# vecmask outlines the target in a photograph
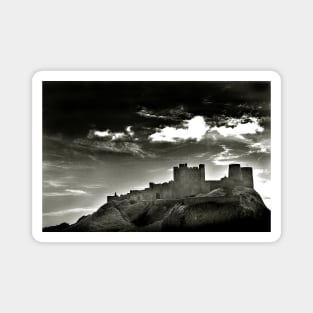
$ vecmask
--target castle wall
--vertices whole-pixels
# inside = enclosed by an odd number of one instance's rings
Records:
[[[174,185],[171,189],[171,194],[172,198],[181,198],[197,194],[203,192],[207,192],[207,184],[205,184],[205,169],[204,164],[200,164],[199,167],[188,167],[186,163],[184,164],[179,164],[179,167],[174,167]],[[170,196],[168,193],[166,196]]]
[[[201,186],[201,193],[207,193],[211,191],[211,185],[209,181],[204,181]]]
[[[143,200],[152,201],[162,199],[166,200],[175,199],[182,199],[202,193],[207,193],[215,189],[231,184],[237,184],[253,188],[253,172],[251,167],[246,167],[240,168],[240,164],[229,164],[229,178],[223,178],[220,180],[211,180],[205,181],[205,168],[203,164],[200,164],[199,167],[187,167],[186,163],[173,168],[174,181],[169,181],[171,182],[161,184],[149,183],[149,187],[143,190],[130,190],[129,194],[118,196],[107,196],[107,202],[118,199],[123,200],[125,199],[139,201]]]
[[[209,189],[210,191],[215,189],[223,187],[222,186],[222,180],[210,180],[206,182],[209,184]]]
[[[174,176],[174,181],[178,183],[195,182],[200,181],[204,181],[205,174],[204,165],[202,164],[199,165],[199,169],[198,167],[187,167],[187,164],[180,164],[179,167],[174,167],[174,172],[173,170]]]

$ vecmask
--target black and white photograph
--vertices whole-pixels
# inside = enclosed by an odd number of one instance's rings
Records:
[[[1,281],[0,312],[9,313],[84,313],[88,312],[135,313],[242,313],[313,312],[311,284],[313,277],[311,180],[313,176],[311,134],[313,110],[311,90],[313,7],[313,1],[181,1],[176,0],[146,1],[142,0],[66,1],[7,1],[0,1],[1,45],[1,124]]]
[[[127,232],[246,232],[271,233],[272,211],[280,209],[273,207],[271,181],[271,81],[165,81],[51,81],[42,81],[42,232]]]

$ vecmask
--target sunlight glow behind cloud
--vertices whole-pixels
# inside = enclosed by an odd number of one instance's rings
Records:
[[[149,138],[152,142],[174,142],[182,140],[193,139],[200,141],[204,136],[209,128],[206,124],[204,118],[201,116],[196,116],[189,120],[185,120],[182,128],[177,128],[168,126],[150,135]]]
[[[259,125],[259,121],[257,118],[251,117],[249,122],[245,123],[242,123],[242,119],[229,119],[229,120],[225,126],[215,127],[211,128],[212,131],[216,131],[220,134],[225,137],[232,136],[243,138],[242,135],[251,134],[255,134],[258,132],[263,132],[264,128]]]
[[[159,129],[154,133],[149,136],[150,142],[175,142],[182,141],[190,139],[194,139],[198,141],[202,140],[206,134],[211,134],[213,138],[217,131],[217,133],[224,137],[236,137],[241,139],[245,139],[243,135],[260,133],[264,131],[264,127],[260,126],[258,118],[251,117],[248,122],[244,122],[244,118],[237,119],[233,118],[227,120],[225,125],[221,126],[216,126],[212,127],[206,123],[204,117],[200,116],[195,116],[189,120],[185,120],[182,127],[178,127],[178,128],[167,126],[161,129]]]

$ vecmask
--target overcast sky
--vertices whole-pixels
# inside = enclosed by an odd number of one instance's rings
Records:
[[[105,202],[107,195],[126,193],[131,189],[142,189],[148,186],[149,182],[164,182],[172,179],[172,167],[180,163],[191,165],[205,164],[206,179],[218,179],[226,175],[228,164],[237,163],[254,168],[255,189],[259,192],[270,209],[270,165],[270,83],[264,82],[43,82],[43,220],[44,226],[57,224],[61,222],[73,222],[82,215],[89,214]]]

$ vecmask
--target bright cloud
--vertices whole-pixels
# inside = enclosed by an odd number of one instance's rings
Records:
[[[171,127],[168,126],[150,135],[149,138],[152,142],[173,142],[186,140],[190,139],[194,139],[200,141],[205,135],[209,128],[206,124],[205,119],[201,116],[196,116],[189,120],[184,120],[183,127],[179,128]]]
[[[139,139],[134,138],[135,133],[132,128],[132,126],[128,126],[125,128],[125,132],[113,132],[109,129],[102,131],[97,130],[93,129],[88,132],[87,138],[78,138],[73,141],[73,147],[87,148],[91,150],[100,151],[105,151],[112,152],[129,154],[141,157],[154,157],[154,154],[144,151],[140,145],[134,142]]]
[[[264,129],[259,123],[259,119],[252,117],[248,118],[244,116],[241,118],[230,118],[225,121],[225,125],[221,126],[213,126],[213,127],[206,123],[204,117],[200,116],[196,116],[188,120],[184,120],[182,127],[170,127],[168,126],[158,130],[154,133],[149,136],[149,139],[153,142],[175,142],[182,141],[190,139],[195,139],[197,142],[204,138],[206,134],[210,134],[212,139],[216,139],[215,138],[216,133],[224,137],[235,137],[242,140],[247,140],[242,136],[244,135],[260,133],[264,131]]]
[[[93,131],[93,135],[96,137],[105,138],[107,138],[114,141],[115,140],[122,139],[126,137],[128,135],[122,132],[114,132],[116,133],[109,131],[111,130],[101,131],[95,131],[97,130]]]
[[[133,131],[131,126],[128,126],[125,128],[125,132],[113,132],[109,129],[102,131],[93,129],[88,132],[87,138],[91,139],[96,138],[101,138],[114,141],[123,140],[134,136],[134,131]]]
[[[254,143],[250,145],[251,151],[251,152],[264,153],[270,153],[270,144],[269,140],[265,140],[263,141],[259,141],[261,142]]]
[[[108,137],[110,136],[110,132],[109,130],[103,131],[98,131],[94,130],[96,131],[92,131],[92,133],[94,136],[101,137]]]
[[[216,131],[221,135],[225,137],[233,136],[236,137],[243,139],[242,135],[251,134],[255,134],[258,132],[263,132],[264,128],[260,126],[259,121],[257,118],[251,117],[248,122],[242,123],[242,119],[238,119],[232,118],[227,120],[227,124],[219,127],[215,126],[211,128],[211,131]]]

